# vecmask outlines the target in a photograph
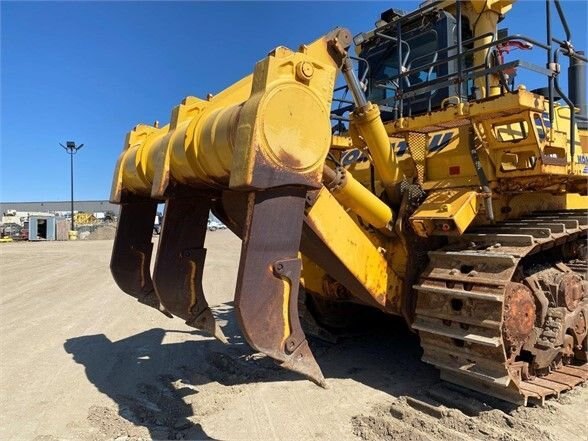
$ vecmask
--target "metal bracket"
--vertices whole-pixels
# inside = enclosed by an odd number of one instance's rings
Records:
[[[288,308],[290,322],[298,321],[298,300],[299,282],[301,270],[301,260],[297,258],[295,259],[287,259],[276,261],[273,266],[275,275],[288,280],[290,285],[289,301]],[[297,327],[292,327],[290,336],[285,340],[285,349],[287,353],[292,353],[306,340],[301,328]]]

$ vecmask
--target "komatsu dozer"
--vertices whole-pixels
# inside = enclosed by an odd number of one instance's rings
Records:
[[[588,124],[586,98],[586,57],[575,48],[561,3],[551,0],[514,6],[544,9],[546,38],[539,41],[498,27],[514,0],[475,0],[467,1],[428,1],[412,12],[385,10],[372,30],[353,36],[342,27],[294,50],[278,46],[254,66],[253,73],[213,96],[185,98],[172,112],[168,126],[138,124],[128,134],[114,174],[111,201],[122,205],[110,267],[119,288],[148,306],[226,341],[205,298],[202,282],[206,253],[204,245],[210,211],[243,241],[235,294],[235,313],[245,339],[253,349],[322,386],[326,383],[301,326],[300,313],[324,330],[341,325],[353,304],[402,317],[419,336],[424,361],[439,368],[443,380],[518,404],[561,394],[588,379],[587,338]],[[153,223],[158,205],[165,203],[164,219],[151,273]],[[560,23],[564,36],[552,33],[552,22]],[[560,84],[561,76],[567,76],[567,91]],[[521,80],[540,86],[532,91]]]

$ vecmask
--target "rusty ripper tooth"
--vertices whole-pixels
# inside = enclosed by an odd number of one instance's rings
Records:
[[[209,198],[205,197],[193,198],[171,199],[167,201],[154,272],[154,283],[156,292],[162,305],[173,314],[185,320],[188,325],[204,331],[224,343],[228,342],[215,319],[205,298],[202,285],[202,280],[206,254],[204,243],[207,227],[208,215],[211,203]]]

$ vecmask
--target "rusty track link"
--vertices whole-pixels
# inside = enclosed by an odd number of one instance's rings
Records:
[[[417,305],[413,328],[419,331],[424,360],[440,369],[442,379],[514,403],[526,405],[530,399],[543,403],[546,397],[556,396],[588,380],[588,363],[576,359],[555,365],[536,376],[529,372],[527,362],[515,360],[514,349],[518,343],[517,354],[523,345],[520,335],[528,336],[536,316],[530,288],[512,281],[521,260],[559,245],[585,237],[588,230],[588,211],[538,212],[522,219],[474,229],[443,248],[429,253],[430,263],[414,288],[417,294]],[[585,272],[586,262],[576,260],[572,269],[577,273]],[[579,307],[588,310],[588,300],[585,296]]]

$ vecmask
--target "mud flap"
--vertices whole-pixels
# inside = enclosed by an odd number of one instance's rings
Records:
[[[205,298],[202,283],[206,252],[204,245],[211,202],[208,198],[202,196],[182,199],[171,199],[167,201],[154,270],[154,283],[156,292],[161,302],[168,311],[185,320],[188,325],[207,332],[225,344],[227,341],[221,329],[216,322]]]
[[[156,295],[150,273],[150,265],[153,245],[152,240],[153,230],[157,207],[157,201],[143,201],[123,204],[121,207],[110,265],[111,272],[116,283],[122,291],[136,298],[142,303],[159,310],[169,317],[172,315],[161,306]]]
[[[302,188],[293,188],[283,187],[260,192],[250,192],[247,201],[247,211],[243,233],[243,240],[235,299],[237,316],[241,328],[248,343],[255,349],[271,357],[286,369],[302,374],[321,386],[326,386],[323,375],[310,349],[299,320],[298,311],[298,298],[301,261],[298,257],[304,213],[306,190]]]

